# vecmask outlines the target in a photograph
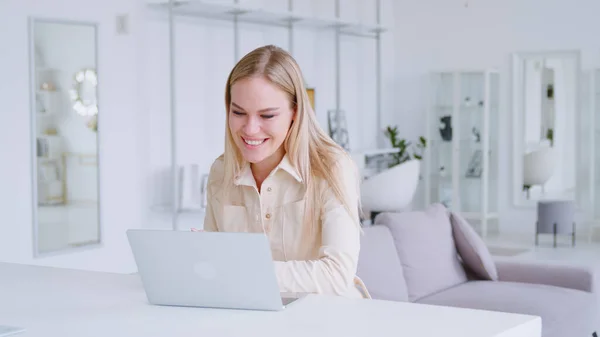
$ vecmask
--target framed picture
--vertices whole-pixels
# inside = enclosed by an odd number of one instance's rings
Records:
[[[315,89],[313,88],[306,88],[307,92],[311,106],[312,106],[313,110],[315,110],[315,100],[314,102],[315,96]]]

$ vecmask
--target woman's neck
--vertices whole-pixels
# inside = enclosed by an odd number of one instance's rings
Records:
[[[257,185],[259,193],[263,182],[273,170],[279,164],[285,155],[285,151],[283,145],[279,150],[274,153],[269,157],[258,163],[251,164],[251,169],[252,173]]]

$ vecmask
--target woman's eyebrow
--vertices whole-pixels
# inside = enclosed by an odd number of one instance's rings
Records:
[[[260,113],[269,112],[275,111],[279,109],[279,107],[268,107],[270,108],[266,108],[259,110]],[[240,110],[244,111],[246,110],[234,102],[231,102],[232,106]]]

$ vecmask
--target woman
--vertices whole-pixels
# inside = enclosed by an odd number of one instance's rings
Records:
[[[358,176],[352,160],[319,126],[309,102],[299,66],[287,52],[275,46],[264,46],[253,51],[242,58],[229,74],[225,90],[226,126],[225,151],[212,165],[207,189],[208,203],[204,227],[206,231],[241,232],[264,232],[269,239],[280,291],[298,293],[324,293],[356,298],[370,297],[362,282],[355,276],[359,251],[360,237]]]

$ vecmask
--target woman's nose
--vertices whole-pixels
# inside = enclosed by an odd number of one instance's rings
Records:
[[[258,133],[260,130],[260,122],[257,118],[253,117],[249,117],[243,129],[244,133],[248,135],[252,135]]]

